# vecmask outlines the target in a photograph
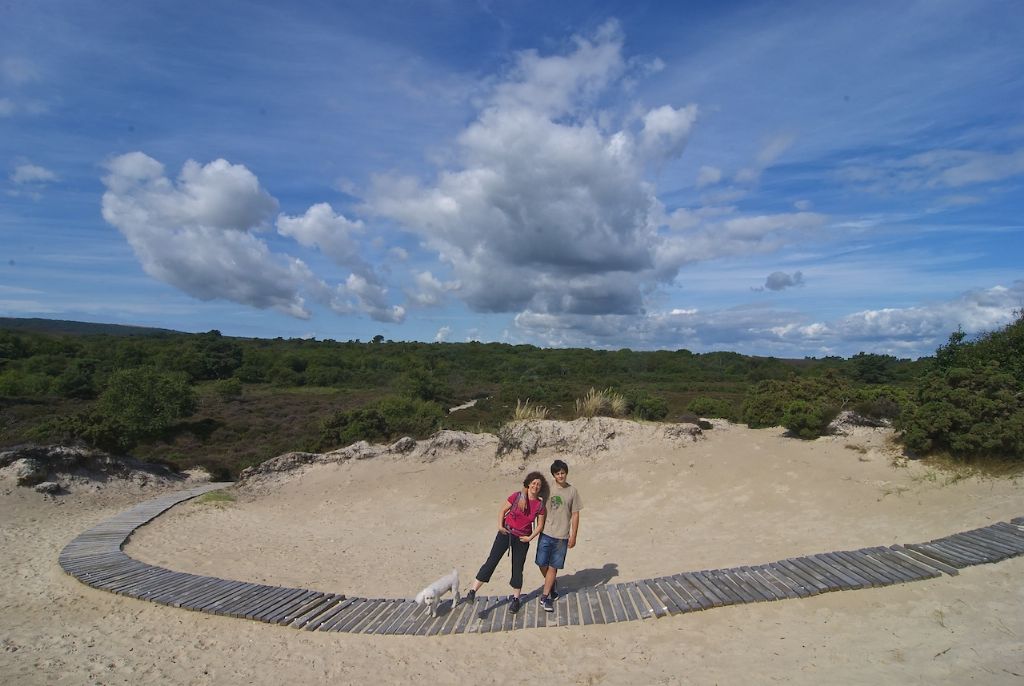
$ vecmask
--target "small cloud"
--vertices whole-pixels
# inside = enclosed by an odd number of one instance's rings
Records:
[[[40,80],[41,76],[40,70],[34,63],[29,60],[21,58],[5,58],[0,64],[0,73],[5,81],[18,85]]]
[[[755,164],[739,170],[734,178],[737,183],[752,183],[757,181],[764,170],[772,165],[792,144],[795,138],[792,134],[778,134],[769,139],[758,152],[755,160]]]
[[[389,249],[388,253],[390,257],[394,260],[399,261],[404,261],[408,260],[409,256],[408,251],[401,247],[396,246]]]
[[[55,173],[43,167],[29,163],[18,165],[10,175],[10,179],[13,183],[21,185],[44,185],[50,182],[56,181],[58,178]]]
[[[698,172],[696,184],[698,188],[701,188],[719,183],[723,176],[722,171],[718,168],[710,166],[701,166]]]
[[[803,199],[798,201],[794,202],[794,208],[802,212],[810,210],[813,205],[811,201]]]
[[[779,271],[771,274],[767,277],[763,289],[774,291],[780,291],[790,287],[800,286],[804,285],[802,272],[796,270],[792,275]]]
[[[434,338],[434,342],[445,342],[451,334],[451,327],[447,326],[442,326],[437,332]]]

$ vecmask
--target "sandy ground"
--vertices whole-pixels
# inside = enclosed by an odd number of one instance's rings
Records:
[[[56,562],[60,548],[84,529],[161,491],[113,487],[51,499],[8,483],[0,490],[0,574],[0,684],[130,684],[437,683],[471,684],[526,679],[575,684],[675,683],[1024,684],[1024,557],[963,570],[960,575],[884,588],[826,594],[814,598],[722,608],[672,617],[603,626],[550,628],[501,634],[412,637],[321,634],[180,610],[93,590],[63,573]],[[720,425],[696,442],[619,441],[618,449],[592,456],[563,455],[585,500],[578,546],[570,553],[562,584],[571,588],[692,570],[762,563],[794,555],[875,545],[917,542],[1024,515],[1024,490],[1019,479],[955,478],[917,463],[895,467],[886,431],[859,429],[854,435],[803,442],[783,437],[779,431]],[[179,506],[136,533],[125,550],[138,559],[184,571],[372,597],[410,597],[426,583],[457,566],[467,587],[489,548],[499,502],[520,483],[525,469],[546,468],[554,454],[543,452],[526,460],[473,450],[426,461],[396,455],[307,467],[225,505],[191,502]],[[507,561],[481,593],[507,593]],[[537,569],[527,566],[527,591],[539,584]]]

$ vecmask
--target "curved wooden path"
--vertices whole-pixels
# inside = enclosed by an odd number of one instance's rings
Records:
[[[309,630],[375,634],[425,635],[476,632],[494,632],[537,627],[599,624],[655,618],[727,605],[806,597],[828,592],[890,585],[955,574],[963,567],[995,562],[1024,553],[1024,517],[922,543],[869,548],[795,557],[761,565],[699,571],[569,591],[557,599],[555,613],[544,613],[534,594],[524,594],[522,610],[514,615],[508,611],[508,597],[478,597],[475,604],[443,602],[436,619],[409,599],[374,599],[229,580],[174,571],[136,561],[120,549],[134,530],[178,503],[231,484],[213,483],[181,491],[138,505],[81,534],[64,548],[58,560],[65,571],[89,586],[140,599],[203,612],[255,620]]]

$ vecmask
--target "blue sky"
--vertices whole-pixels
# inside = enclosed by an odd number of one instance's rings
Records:
[[[0,6],[0,316],[37,317],[143,325],[240,336],[504,342],[605,348],[719,350],[788,357],[885,353],[907,358],[930,354],[957,326],[974,333],[1006,324],[1024,303],[1024,8],[1018,2],[790,3],[384,1],[366,2],[40,2]]]

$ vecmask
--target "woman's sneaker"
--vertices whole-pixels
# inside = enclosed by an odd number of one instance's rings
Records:
[[[510,605],[509,611],[514,614],[518,612],[521,606],[520,598],[513,597]]]
[[[540,600],[542,607],[544,611],[549,613],[554,612],[554,601],[552,597],[548,596],[542,596]]]

